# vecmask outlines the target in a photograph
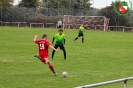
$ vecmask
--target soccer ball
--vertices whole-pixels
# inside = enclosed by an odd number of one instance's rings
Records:
[[[68,75],[67,72],[62,72],[62,76],[65,77],[69,76]]]

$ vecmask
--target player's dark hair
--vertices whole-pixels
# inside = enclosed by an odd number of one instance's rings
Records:
[[[61,31],[64,32],[62,31],[64,30],[60,29],[57,31]]]
[[[44,33],[42,37],[43,38],[47,37],[46,33],[45,35]]]

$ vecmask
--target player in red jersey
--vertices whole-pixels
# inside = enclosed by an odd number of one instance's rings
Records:
[[[45,34],[43,34],[42,39],[37,40],[37,37],[39,36],[35,35],[33,41],[37,44],[38,44],[39,51],[39,55],[35,55],[35,57],[39,58],[44,64],[48,64],[49,67],[56,77],[57,74],[54,70],[54,68],[51,63],[49,59],[48,60],[49,56],[48,51],[48,47],[49,47],[57,52],[60,50],[54,48],[49,42],[47,39],[47,35]]]

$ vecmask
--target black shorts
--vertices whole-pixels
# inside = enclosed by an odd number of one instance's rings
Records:
[[[83,36],[85,35],[83,33],[79,33],[78,36],[78,37]]]
[[[58,24],[58,28],[61,28],[63,26],[59,25]]]
[[[59,45],[55,44],[54,48],[57,49],[59,46],[61,50],[62,50],[66,49],[64,47],[64,45]]]

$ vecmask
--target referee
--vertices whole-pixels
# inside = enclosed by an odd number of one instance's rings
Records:
[[[59,46],[62,51],[63,49],[64,59],[65,61],[66,59],[66,51],[64,46],[65,44],[65,36],[62,32],[64,31],[61,29],[57,30],[60,32],[56,34],[54,38],[53,36],[52,44],[54,44],[54,40],[56,39],[56,42],[54,47],[56,50]],[[55,51],[54,49],[52,53],[51,59],[53,59]]]

